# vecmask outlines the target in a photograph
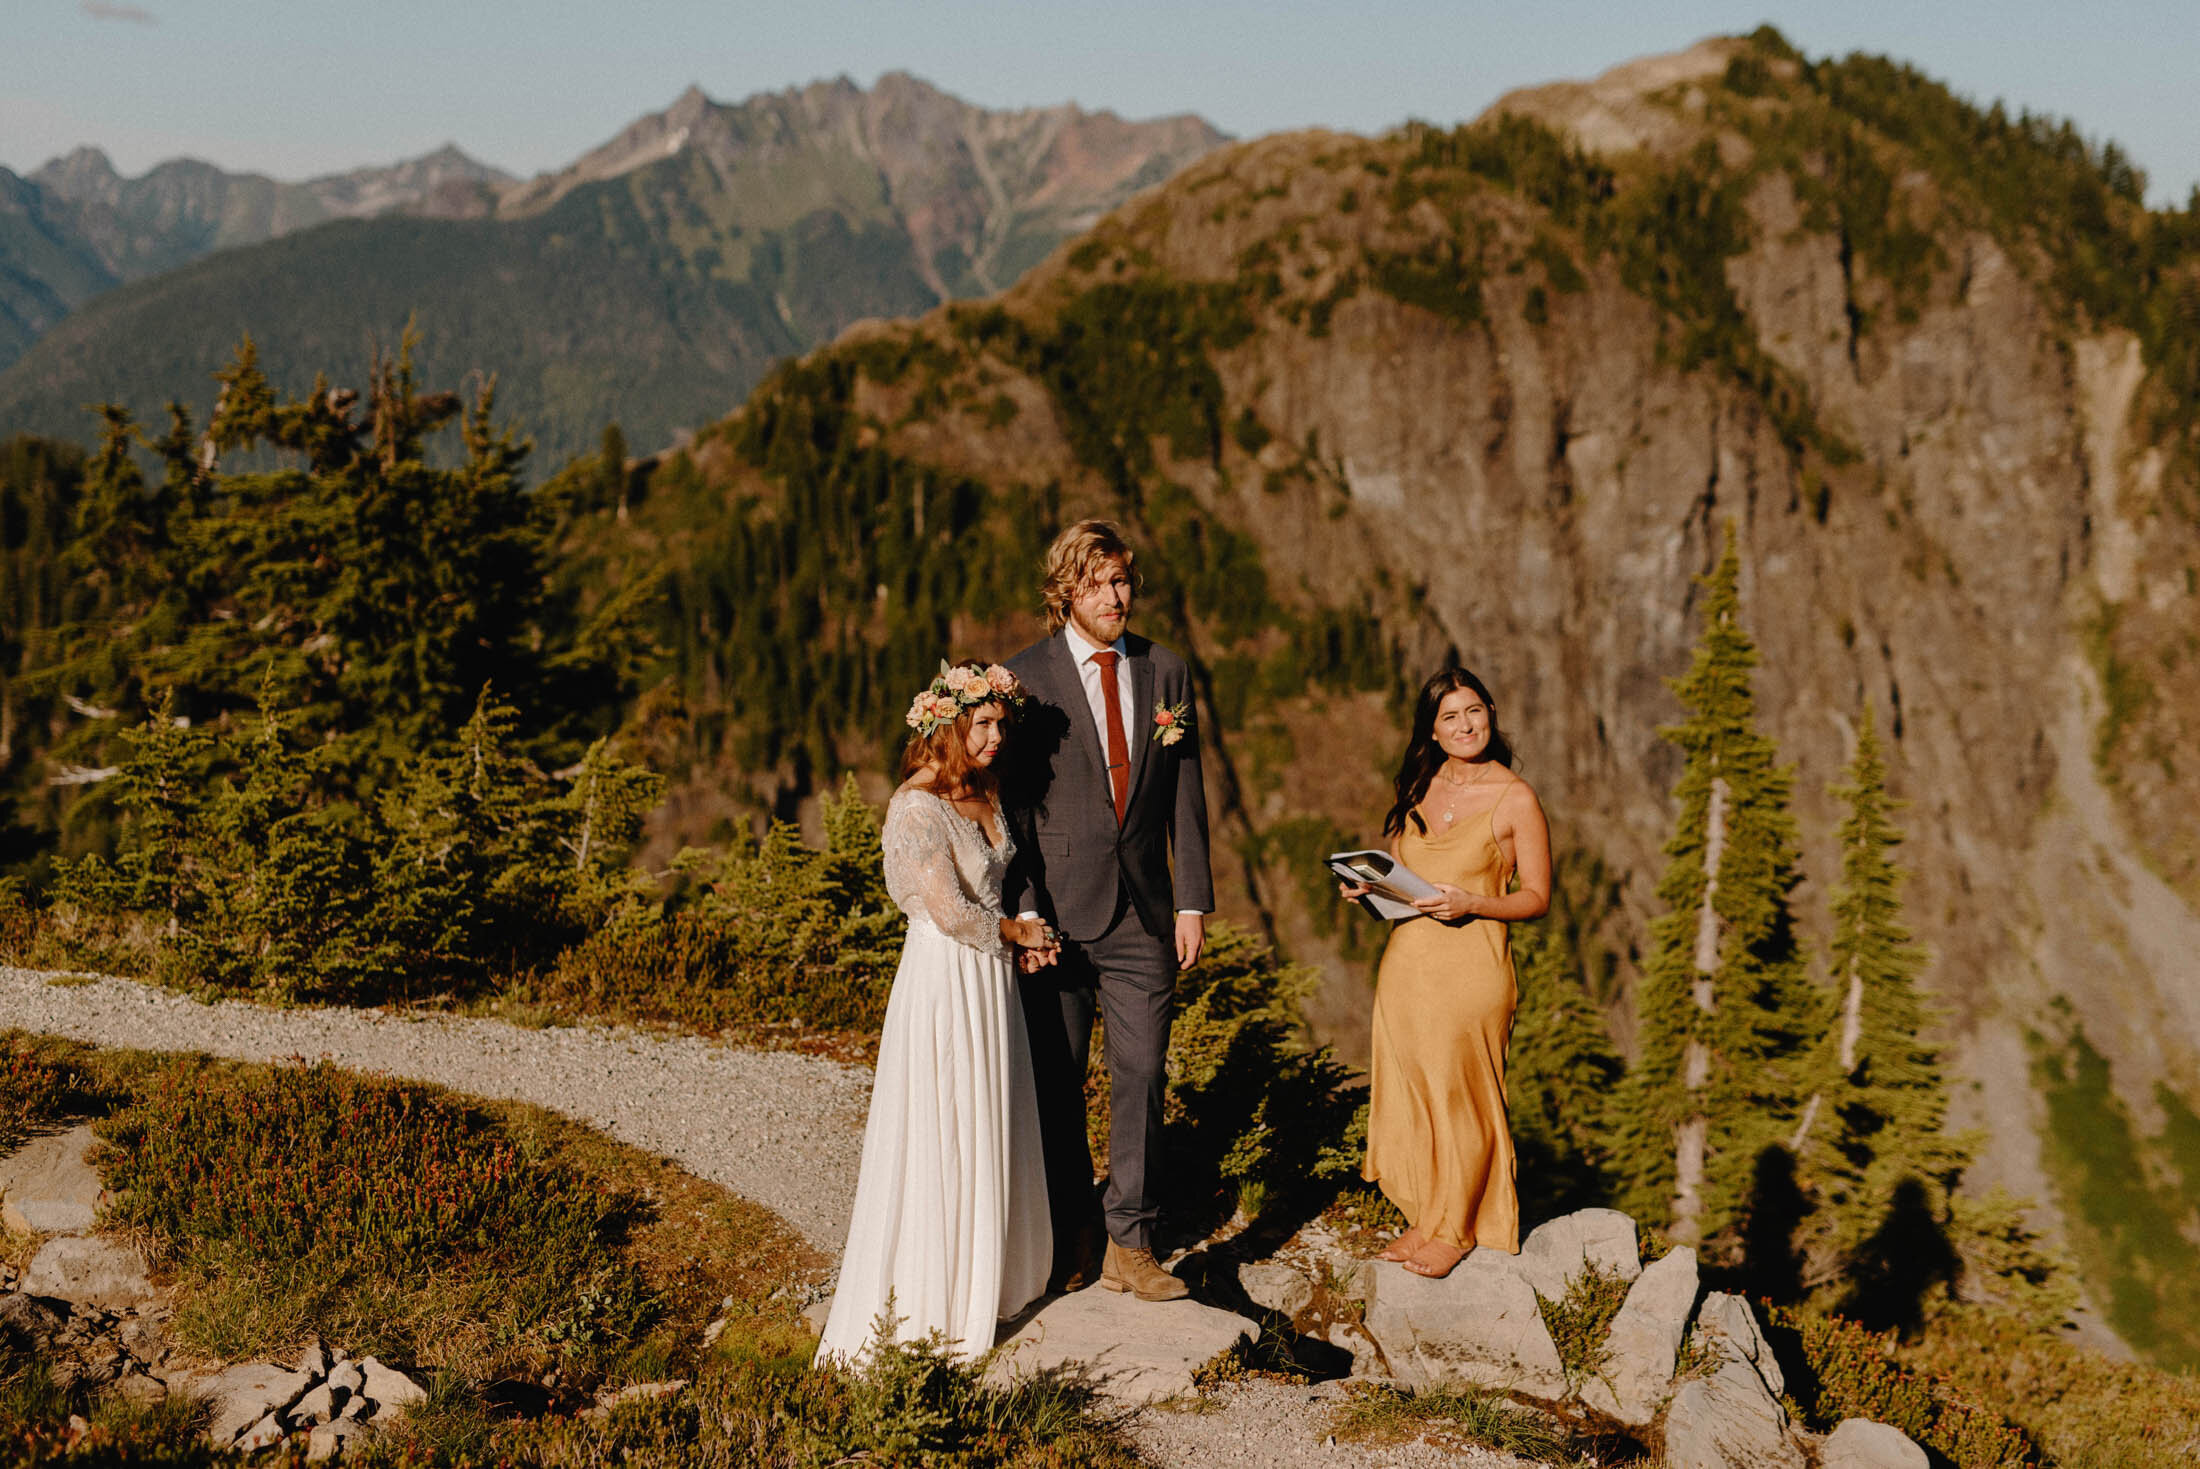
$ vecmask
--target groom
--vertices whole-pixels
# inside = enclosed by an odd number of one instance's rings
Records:
[[[1033,700],[1022,717],[1006,786],[1020,852],[1006,893],[1010,910],[1049,920],[1064,936],[1059,962],[1028,974],[1022,993],[1033,1052],[1056,1245],[1056,1289],[1075,1289],[1089,1282],[1104,1218],[1106,1241],[1100,1283],[1151,1301],[1183,1297],[1188,1289],[1154,1259],[1166,1054],[1173,1011],[1175,974],[1196,962],[1204,941],[1204,915],[1213,908],[1204,795],[1188,668],[1180,656],[1126,630],[1137,588],[1132,553],[1113,524],[1089,519],[1063,530],[1047,552],[1042,595],[1052,635],[1008,660]],[[1109,1169],[1103,1210],[1095,1212],[1083,1090],[1096,1008],[1104,1020],[1111,1097]]]

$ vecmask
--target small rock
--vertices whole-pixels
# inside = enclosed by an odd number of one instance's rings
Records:
[[[308,1342],[297,1361],[295,1370],[317,1378],[324,1376],[329,1372],[329,1358],[321,1342],[316,1339]]]
[[[90,1126],[86,1125],[34,1139],[12,1155],[0,1159],[0,1222],[19,1232],[39,1234],[81,1234],[91,1231],[102,1195],[102,1183],[85,1158],[96,1139]]]
[[[1238,1266],[1237,1279],[1240,1287],[1254,1304],[1288,1317],[1294,1317],[1313,1302],[1314,1284],[1301,1272],[1287,1265],[1274,1262],[1249,1262]]]
[[[1820,1447],[1820,1469],[1927,1469],[1929,1461],[1925,1450],[1896,1428],[1867,1419],[1851,1418],[1840,1422]]]
[[[11,1346],[27,1354],[42,1355],[63,1332],[66,1324],[63,1317],[30,1295],[15,1293],[0,1297],[0,1345]]]
[[[328,1372],[326,1381],[329,1387],[346,1394],[356,1394],[362,1391],[364,1386],[364,1373],[357,1363],[340,1359]]]
[[[1095,1286],[1046,1302],[994,1353],[986,1378],[1000,1385],[1019,1375],[1080,1362],[1091,1368],[1101,1393],[1118,1404],[1137,1406],[1191,1392],[1195,1370],[1244,1341],[1258,1341],[1259,1324],[1235,1314],[1191,1299],[1147,1303]]]
[[[830,1313],[831,1299],[827,1298],[810,1304],[801,1311],[802,1318],[810,1327],[814,1335],[821,1337]]]
[[[339,1455],[347,1438],[360,1431],[357,1424],[346,1421],[336,1421],[314,1428],[308,1437],[305,1457],[308,1462],[324,1462]]]
[[[1788,1434],[1786,1412],[1770,1394],[1758,1372],[1745,1361],[1728,1360],[1710,1377],[1686,1381],[1674,1396],[1665,1421],[1665,1463],[1669,1469],[1804,1469],[1806,1456]]]
[[[359,1391],[376,1405],[371,1417],[379,1419],[425,1400],[427,1391],[406,1376],[380,1363],[378,1359],[370,1356],[357,1363],[363,1378]]]
[[[1375,1341],[1360,1324],[1351,1322],[1331,1323],[1326,1333],[1328,1344],[1351,1352],[1353,1364],[1350,1375],[1357,1380],[1389,1381],[1392,1375]]]
[[[26,1293],[80,1303],[100,1302],[110,1305],[149,1305],[157,1299],[142,1254],[119,1241],[97,1236],[62,1236],[49,1240],[31,1260],[22,1285]]]
[[[1555,1344],[1542,1319],[1535,1290],[1516,1267],[1515,1257],[1478,1247],[1442,1280],[1424,1278],[1392,1262],[1377,1262],[1365,1326],[1396,1374],[1413,1387],[1470,1384],[1554,1401],[1565,1396],[1567,1383]]]
[[[1523,1243],[1517,1266],[1542,1298],[1553,1301],[1562,1300],[1571,1281],[1591,1265],[1599,1266],[1632,1283],[1643,1271],[1636,1242],[1636,1224],[1628,1215],[1612,1209],[1584,1209],[1548,1221],[1534,1229]]]
[[[324,1382],[303,1395],[286,1415],[294,1427],[320,1426],[337,1417],[342,1400],[330,1384]]]
[[[133,1358],[148,1365],[157,1365],[167,1357],[169,1348],[164,1328],[156,1321],[142,1317],[132,1317],[121,1324],[118,1337],[124,1350]]]
[[[731,1323],[729,1318],[721,1317],[709,1323],[704,1329],[701,1340],[703,1347],[707,1349],[713,1346],[729,1327]]]
[[[671,1395],[685,1389],[689,1383],[684,1379],[633,1384],[615,1391],[598,1392],[595,1406],[579,1416],[592,1421],[602,1421],[618,1408],[630,1403],[649,1400]]]
[[[286,1432],[278,1414],[271,1412],[250,1426],[235,1442],[234,1447],[240,1452],[248,1454],[283,1441]]]
[[[1686,1246],[1677,1248],[1642,1271],[1613,1320],[1607,1336],[1608,1359],[1602,1372],[1582,1386],[1581,1399],[1587,1406],[1631,1427],[1650,1424],[1670,1390],[1676,1363],[1694,1305],[1699,1282],[1695,1252]]]
[[[226,1447],[264,1415],[272,1419],[291,1405],[311,1386],[311,1378],[265,1363],[239,1365],[194,1384],[194,1391],[213,1405],[207,1437],[217,1448]]]
[[[139,1371],[129,1371],[120,1376],[115,1383],[114,1391],[126,1402],[143,1407],[164,1401],[168,1395],[168,1387],[158,1379]]]

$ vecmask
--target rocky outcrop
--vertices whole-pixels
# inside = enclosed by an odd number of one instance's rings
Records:
[[[1699,1288],[1696,1256],[1692,1248],[1677,1248],[1639,1274],[1609,1329],[1607,1365],[1585,1383],[1581,1396],[1587,1405],[1631,1427],[1649,1424],[1668,1396]]]
[[[1737,1296],[1713,1291],[1699,1302],[1695,1252],[1682,1247],[1640,1268],[1602,1343],[1601,1362],[1573,1390],[1535,1301],[1561,1302],[1592,1264],[1615,1274],[1634,1261],[1634,1221],[1612,1211],[1590,1210],[1548,1222],[1529,1236],[1543,1245],[1517,1257],[1476,1249],[1443,1281],[1424,1280],[1394,1265],[1376,1263],[1361,1274],[1369,1297],[1364,1330],[1375,1352],[1364,1365],[1355,1352],[1354,1376],[1378,1376],[1380,1363],[1415,1388],[1457,1385],[1491,1388],[1598,1414],[1663,1445],[1664,1461],[1675,1469],[1803,1469],[1812,1451],[1810,1437],[1791,1421],[1781,1402],[1786,1378],[1749,1303]],[[1912,1442],[1892,1427],[1856,1420],[1827,1441],[1827,1452],[1882,1455],[1857,1465],[1907,1465],[1902,1446],[1924,1457]],[[1553,1279],[1553,1260],[1573,1262]]]
[[[1376,1262],[1371,1273],[1366,1326],[1398,1378],[1415,1387],[1460,1383],[1555,1400],[1567,1395],[1566,1377],[1557,1349],[1539,1311],[1537,1292],[1512,1256],[1477,1248],[1443,1279],[1427,1279],[1391,1262]]]
[[[1103,1394],[1122,1405],[1138,1406],[1190,1393],[1197,1369],[1242,1345],[1257,1343],[1262,1329],[1246,1317],[1190,1299],[1153,1303],[1095,1286],[1047,1301],[998,1346],[987,1371],[995,1381],[1054,1368],[1077,1366],[1088,1372]]]

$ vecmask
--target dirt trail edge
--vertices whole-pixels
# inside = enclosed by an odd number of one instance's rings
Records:
[[[260,1063],[297,1057],[434,1084],[481,1097],[529,1102],[560,1112],[774,1209],[821,1251],[838,1257],[852,1203],[871,1079],[868,1070],[794,1053],[743,1050],[692,1037],[665,1037],[610,1026],[521,1028],[496,1020],[405,1016],[376,1011],[322,1008],[274,1009],[237,1001],[207,1004],[133,981],[92,979],[0,966],[0,1027],[57,1035],[103,1046],[202,1053]]]

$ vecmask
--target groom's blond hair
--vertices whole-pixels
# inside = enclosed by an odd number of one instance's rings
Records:
[[[1071,601],[1076,591],[1104,562],[1119,561],[1136,586],[1135,555],[1114,523],[1090,518],[1067,527],[1055,538],[1045,555],[1041,595],[1050,629],[1057,632],[1068,623]]]

